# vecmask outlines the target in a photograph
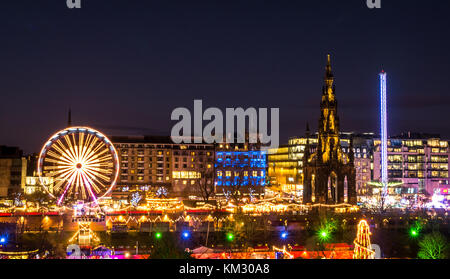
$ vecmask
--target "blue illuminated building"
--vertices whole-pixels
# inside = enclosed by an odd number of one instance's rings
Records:
[[[247,195],[251,194],[257,196],[264,194],[264,186],[266,185],[267,165],[267,152],[260,150],[230,149],[216,151],[215,166],[216,173],[215,178],[216,191],[218,195],[223,194],[228,191],[240,191],[243,195]]]

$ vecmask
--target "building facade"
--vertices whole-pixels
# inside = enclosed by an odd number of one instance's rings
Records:
[[[245,143],[239,144],[227,144],[225,143],[216,145],[215,172],[215,179],[216,195],[224,197],[235,196],[244,197],[244,196],[257,197],[263,197],[265,192],[265,187],[267,183],[267,151],[261,150],[258,144],[249,144]]]
[[[140,137],[110,137],[119,155],[120,167],[120,173],[115,192],[116,196],[124,195],[125,197],[127,192],[139,190],[144,191],[154,191],[161,195],[168,197],[180,197],[187,198],[195,193],[198,182],[206,173],[213,172],[214,160],[214,145],[210,144],[177,144],[173,143],[170,137],[150,136],[144,136]],[[212,179],[208,182],[206,183],[213,183]]]
[[[440,139],[439,135],[414,134],[408,133],[393,137],[388,140],[388,174],[389,180],[394,180],[404,182],[401,186],[396,189],[397,193],[408,196],[412,196],[420,194],[431,196],[435,193],[448,194],[450,184],[449,175],[449,142],[445,140]],[[375,142],[374,159],[374,180],[381,180],[381,163],[380,140],[376,138]]]
[[[294,137],[289,140],[287,145],[280,146],[279,148],[269,150],[268,159],[268,174],[271,187],[275,190],[279,190],[284,193],[296,196],[301,199],[303,194],[303,158],[305,151],[307,140],[309,140],[309,147],[310,153],[316,152],[318,140],[317,134],[307,137]],[[348,154],[350,151],[350,139],[353,138],[353,144],[354,162],[356,174],[356,189],[358,196],[367,194],[370,190],[369,182],[373,180],[373,142],[374,134],[370,133],[358,134],[344,132],[340,134],[340,145],[343,153]]]
[[[5,198],[10,197],[13,193],[17,193],[22,192],[22,189],[25,183],[26,170],[27,164],[27,160],[23,156],[23,151],[16,147],[0,146],[0,198]]]

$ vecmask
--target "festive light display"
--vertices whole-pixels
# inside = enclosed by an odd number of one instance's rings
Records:
[[[370,234],[371,236],[370,228],[366,220],[361,220],[358,225],[357,230],[357,235],[354,241],[354,249],[353,258],[356,259],[374,259],[375,255],[375,251],[371,249],[371,245]]]
[[[139,203],[142,199],[142,197],[140,193],[138,192],[134,192],[131,197],[130,203],[135,207],[138,206]]]
[[[165,197],[169,196],[168,195],[168,190],[164,187],[159,187],[156,192],[156,196],[160,198]]]
[[[409,233],[411,237],[411,238],[415,238],[419,237],[420,233],[420,232],[422,229],[422,223],[420,221],[416,221],[410,228]]]
[[[99,132],[90,128],[84,127],[70,127],[57,133],[50,138],[41,150],[38,161],[38,167],[37,171],[42,184],[45,185],[44,180],[47,177],[52,177],[56,184],[51,187],[43,186],[53,198],[57,199],[57,205],[59,206],[63,204],[80,200],[86,203],[98,204],[98,199],[108,194],[114,188],[119,172],[119,162],[116,150],[111,142],[103,135]]]
[[[229,232],[226,236],[227,240],[231,242],[232,241],[233,241],[235,237],[234,234],[230,233]]]
[[[388,179],[388,174],[387,165],[388,161],[387,152],[387,116],[386,93],[386,73],[383,71],[379,74],[380,78],[380,94],[381,102],[380,100],[381,112],[380,116],[381,128],[381,165],[382,163],[381,170],[381,181],[383,185],[383,191],[382,195],[385,196],[387,195]]]
[[[286,246],[282,246],[284,247],[282,249],[277,247],[273,246],[273,252],[274,250],[277,254],[277,252],[282,253],[283,257],[286,257],[290,259],[292,259],[295,257],[292,254],[287,251]]]
[[[157,239],[161,239],[162,237],[162,233],[158,232],[155,233],[155,238]]]
[[[184,231],[182,234],[182,238],[185,239],[189,239],[190,237],[190,233],[188,231]]]
[[[331,237],[331,235],[329,231],[325,229],[323,229],[318,232],[318,236],[321,241],[324,242],[330,239]]]
[[[94,233],[90,227],[91,222],[78,222],[79,227],[76,233],[69,239],[69,243],[73,242],[77,239],[78,239],[78,243],[82,245],[88,245],[93,241],[99,241],[99,239],[95,233]]]

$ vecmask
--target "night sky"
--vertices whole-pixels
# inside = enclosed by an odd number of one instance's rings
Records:
[[[326,55],[331,53],[342,131],[378,132],[379,83],[378,74],[383,68],[388,74],[389,135],[410,131],[436,133],[450,139],[450,125],[448,119],[450,104],[449,78],[450,74],[449,1],[382,0],[382,9],[369,10],[365,0],[264,1],[260,0],[82,0],[82,9],[67,9],[65,0],[2,0],[0,11],[0,145],[20,146],[27,152],[37,152],[50,135],[67,125],[67,109],[72,108],[73,124],[92,126],[109,135],[169,134],[173,123],[169,117],[173,109],[180,106],[192,108],[195,97],[203,99],[204,107],[280,107],[281,144],[292,136],[303,135],[307,120],[314,131],[317,126]]]

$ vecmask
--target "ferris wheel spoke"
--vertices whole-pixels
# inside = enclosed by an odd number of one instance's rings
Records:
[[[104,175],[108,176],[112,174],[112,169],[107,168],[93,167],[86,167],[85,170],[92,172],[94,172],[96,174]]]
[[[93,154],[95,154],[102,148],[106,148],[106,146],[104,142],[97,139],[98,144],[96,146],[93,151]]]
[[[61,203],[66,193],[69,189],[70,188],[71,188],[72,183],[76,174],[74,173],[73,173],[70,178],[68,183],[67,183],[63,193],[58,199],[57,205],[59,206]]]
[[[89,145],[87,145],[87,148],[85,154],[83,158],[83,160],[86,160],[90,155],[93,149],[94,148],[97,141],[97,138],[93,136],[89,135],[91,138],[91,139],[89,143]]]
[[[85,176],[89,179],[91,183],[90,186],[93,190],[94,193],[99,194],[102,192],[102,189],[106,189],[107,187],[100,181],[96,178],[94,177],[90,177],[88,173],[85,173]]]
[[[77,141],[75,137],[75,134],[72,134],[72,141],[71,141],[73,148],[73,152],[75,155],[76,160],[79,161],[79,157],[78,146]]]
[[[86,161],[86,165],[93,165],[107,161],[112,161],[112,156],[108,154],[105,154],[105,155],[98,157],[94,159],[92,159],[88,161]]]
[[[85,184],[84,184],[86,188],[96,204],[97,204],[97,198],[93,192],[92,189],[90,182],[92,181],[85,175],[86,174],[81,172],[82,178],[85,182]]]
[[[48,154],[47,155],[44,160],[54,160],[52,161],[51,162],[59,164],[67,163],[65,164],[73,164],[73,161],[63,155],[59,155],[53,152]]]
[[[69,155],[70,155],[71,159],[76,160],[76,158],[72,152],[72,145],[70,139],[71,138],[67,135],[64,135],[60,140],[60,142],[64,151]],[[64,138],[64,143],[63,141]]]
[[[65,172],[71,169],[71,166],[45,166],[44,169],[46,171],[53,171],[51,172],[55,173]]]
[[[95,170],[105,174],[111,174],[113,170],[113,166],[111,163],[105,162],[103,163],[101,163],[89,165],[84,168],[86,168],[90,170]]]
[[[47,156],[44,160],[44,161],[52,163],[59,165],[72,165],[72,162],[66,160],[65,158],[61,157],[57,158],[49,156]]]
[[[50,173],[53,177],[58,178],[60,176],[65,176],[65,174],[72,173],[74,170],[71,168],[66,168],[62,169],[59,170],[55,171],[54,171],[51,173]]]
[[[87,152],[89,152],[90,145],[92,140],[92,136],[89,134],[88,134],[85,139],[84,144],[80,145],[82,146],[82,150],[80,158],[81,161],[85,161],[86,160],[85,156],[86,157]]]
[[[53,179],[58,181],[53,188],[55,189],[53,189],[55,193],[59,192],[60,189],[62,185],[66,182],[67,182],[67,179],[73,175],[75,171],[73,169],[72,171],[68,171],[61,174],[55,175]]]
[[[71,156],[69,152],[67,152],[67,148],[59,139],[55,142],[57,143],[52,146],[55,150],[56,150],[60,152],[61,156],[62,156],[69,159],[71,161],[75,161],[75,159]]]
[[[58,160],[46,157],[44,160],[46,162],[53,163],[54,165],[61,166],[72,166],[73,164],[71,163],[58,161]]]
[[[57,160],[60,159],[64,160],[65,161],[70,163],[70,160],[66,158],[64,154],[58,153],[52,150],[49,150],[47,154],[46,158],[51,157]]]
[[[82,172],[78,171],[77,174],[77,181],[78,181],[76,190],[81,192],[81,195],[84,200],[85,199],[87,195],[86,194],[83,178],[82,180]]]
[[[75,133],[72,133],[72,138],[73,148],[76,160],[79,161],[80,161],[79,150],[78,151],[79,144],[78,146],[77,140],[75,136]],[[82,133],[78,134],[79,138]]]
[[[70,136],[66,135],[65,134],[64,138],[68,146],[68,149],[67,149],[71,155],[74,161],[78,161],[78,159],[75,153],[74,152],[73,146],[71,141]]]
[[[91,151],[86,157],[86,161],[90,161],[92,157],[96,155],[96,154],[101,148],[105,146],[106,147],[104,144],[105,143],[99,142]],[[98,139],[97,140],[98,142]]]
[[[82,158],[82,154],[83,150],[82,150],[84,146],[84,138],[85,134],[84,133],[80,133],[79,136],[79,142],[78,147],[79,157],[80,161]]]
[[[87,161],[86,159],[86,163],[89,163],[96,160],[100,158],[104,158],[104,157],[109,155],[110,156],[108,152],[108,149],[104,149],[104,150],[97,154],[94,153]]]
[[[102,175],[108,175],[112,173],[112,170],[98,167],[85,167],[85,170],[91,172],[95,172],[95,174]],[[103,178],[105,178],[104,176]]]
[[[105,181],[108,181],[110,178],[107,176],[103,174],[96,170],[89,169],[85,169],[86,173],[87,173],[93,176],[99,177]]]
[[[85,162],[88,165],[92,164],[96,162],[98,162],[98,160],[103,160],[107,159],[111,160],[112,158],[113,157],[109,154],[107,153],[106,155],[104,152],[101,154],[96,154],[87,159]]]
[[[108,179],[103,179],[101,175],[91,172],[93,171],[85,170],[85,174],[94,181],[101,185],[103,188],[107,188],[107,186],[103,183],[109,181],[109,179],[110,178],[106,177]],[[95,187],[97,192],[101,191],[100,190],[99,188]],[[95,183],[94,185],[96,185]]]

